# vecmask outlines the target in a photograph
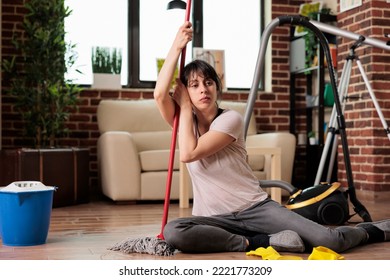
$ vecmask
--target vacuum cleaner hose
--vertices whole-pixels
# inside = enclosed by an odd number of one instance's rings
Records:
[[[268,188],[277,187],[286,190],[290,195],[295,193],[300,190],[296,188],[289,183],[284,181],[278,180],[260,180],[259,183],[261,188]]]

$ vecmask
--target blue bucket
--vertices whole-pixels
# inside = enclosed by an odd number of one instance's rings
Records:
[[[54,187],[47,187],[39,182],[15,182],[6,187],[0,189],[0,231],[3,245],[14,246],[29,246],[38,245],[46,243],[50,222],[53,199]],[[18,186],[22,190],[14,191]]]

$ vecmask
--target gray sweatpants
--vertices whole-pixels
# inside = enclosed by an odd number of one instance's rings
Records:
[[[342,226],[332,229],[319,224],[307,219],[300,215],[293,212],[276,202],[270,199],[265,200],[243,211],[226,214],[207,217],[197,216],[181,218],[170,221],[164,228],[164,237],[166,241],[177,249],[184,252],[212,252],[245,251],[246,247],[246,237],[255,233],[273,234],[285,230],[291,230],[297,232],[306,245],[308,251],[313,247],[323,246],[338,252],[344,251],[348,249],[365,243],[367,239],[367,233],[363,228],[347,226]]]

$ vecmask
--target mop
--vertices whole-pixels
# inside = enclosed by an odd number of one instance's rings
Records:
[[[165,196],[161,230],[160,234],[156,237],[148,237],[132,239],[127,239],[118,243],[107,249],[109,250],[118,251],[126,253],[142,253],[161,256],[171,256],[175,253],[175,248],[166,242],[164,238],[163,233],[166,223],[167,225],[169,207],[171,190],[173,168],[177,134],[179,122],[180,108],[176,103],[175,111],[170,149],[170,153],[168,167]],[[182,50],[180,59],[179,76],[182,72],[185,64],[186,48],[185,46]],[[189,21],[191,5],[191,0],[187,0],[185,16],[185,21]],[[177,1],[173,1],[168,4],[168,9],[173,8],[178,8],[175,5]]]

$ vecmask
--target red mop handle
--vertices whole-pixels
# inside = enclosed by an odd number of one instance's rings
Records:
[[[164,210],[163,214],[161,231],[157,238],[164,239],[163,232],[166,224],[167,224],[169,208],[172,180],[175,153],[176,145],[177,133],[179,124],[180,108],[175,102],[175,113],[174,117],[172,133],[170,149],[170,154],[168,166],[168,171],[166,185],[166,190],[164,204]],[[184,68],[186,53],[186,45],[182,50],[180,59],[179,74],[179,78]],[[189,20],[190,16],[191,4],[191,0],[187,0],[186,10],[185,17],[185,22]]]

